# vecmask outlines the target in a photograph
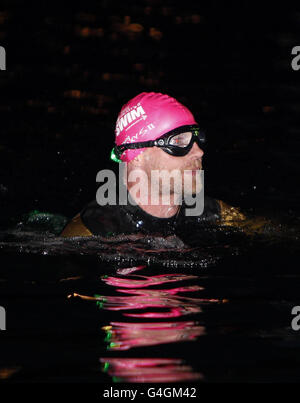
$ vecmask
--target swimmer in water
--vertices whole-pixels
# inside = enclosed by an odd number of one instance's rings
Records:
[[[182,229],[192,224],[213,223],[242,226],[246,219],[239,209],[228,205],[222,201],[204,195],[204,207],[201,214],[193,217],[187,217],[184,212],[183,189],[192,195],[200,192],[202,188],[199,176],[202,169],[202,160],[204,153],[205,137],[189,109],[175,99],[165,94],[150,92],[142,92],[122,107],[117,120],[115,131],[115,144],[111,156],[114,161],[126,163],[127,172],[123,180],[129,196],[134,200],[135,206],[129,202],[125,205],[99,205],[95,199],[90,203],[68,223],[60,235],[66,237],[99,235],[106,236],[113,236],[117,234],[132,234],[136,233],[151,234],[157,233],[165,235],[179,234]],[[154,202],[151,196],[153,181],[151,174],[154,170],[166,174],[175,173],[174,179],[166,189],[162,179],[157,179],[158,197]],[[140,190],[144,186],[150,189],[145,199],[138,198],[134,191],[134,183],[128,180],[129,176],[138,170],[147,174],[140,176]],[[163,195],[168,190],[170,198],[167,204],[163,200]],[[188,171],[191,180],[185,182],[184,171]]]

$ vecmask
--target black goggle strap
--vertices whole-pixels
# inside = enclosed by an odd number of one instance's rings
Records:
[[[187,126],[182,126],[167,133],[166,133],[161,137],[157,139],[143,142],[127,143],[119,145],[114,147],[111,153],[111,159],[117,162],[120,162],[120,158],[123,152],[128,149],[135,149],[151,147],[155,146],[160,147],[172,147],[179,148],[175,145],[168,145],[169,138],[179,134],[184,133],[188,131],[191,131],[193,135],[191,141],[193,144],[193,136],[196,136],[200,144],[204,144],[206,140],[204,133],[200,130],[198,126],[194,125],[185,125]]]

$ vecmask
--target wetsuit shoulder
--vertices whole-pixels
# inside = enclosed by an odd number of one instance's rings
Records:
[[[105,236],[120,232],[124,225],[124,218],[120,208],[118,205],[109,205],[101,206],[94,200],[87,205],[81,212],[80,215],[83,223],[93,235],[101,235]]]
[[[121,219],[120,214],[120,209],[115,206],[108,205],[100,206],[96,201],[92,201],[85,206],[82,211],[73,218],[65,227],[60,236],[66,237],[83,236],[103,235],[104,236],[119,232]]]
[[[276,224],[269,219],[265,217],[259,216],[251,216],[243,214],[240,210],[240,208],[231,206],[221,200],[218,200],[220,207],[221,216],[220,219],[220,224],[223,225],[236,227],[243,231],[246,235],[253,235],[267,233],[274,228],[276,228]]]
[[[220,216],[221,212],[221,208],[218,200],[208,196],[204,196],[204,210],[202,215],[202,219],[210,221],[216,221]]]
[[[247,217],[242,213],[238,207],[234,207],[228,204],[221,200],[217,200],[220,210],[220,220],[222,224],[231,225],[229,224],[234,223],[240,221],[244,221]]]
[[[224,202],[224,201],[207,196],[204,196],[204,209],[201,215],[196,216],[196,222],[204,222],[220,224],[227,225],[233,225],[246,219],[246,216],[242,213],[238,207],[234,207]],[[186,217],[185,220],[189,221]]]
[[[84,224],[82,221],[80,214],[77,214],[65,227],[60,235],[60,236],[68,238],[70,237],[81,236],[91,236],[93,235],[90,231]]]
[[[220,218],[220,206],[219,201],[211,197],[205,195],[204,198],[204,207],[203,212],[199,215],[184,216],[182,220],[186,223],[189,223],[190,221],[195,222],[193,221],[200,222],[214,222]],[[190,209],[189,208],[188,206],[184,204],[184,208],[180,210],[184,212],[186,208]]]

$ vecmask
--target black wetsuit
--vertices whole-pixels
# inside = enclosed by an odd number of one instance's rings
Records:
[[[92,201],[81,211],[80,216],[83,223],[89,230],[94,235],[112,236],[119,233],[128,234],[138,233],[149,234],[160,234],[165,235],[176,234],[193,227],[193,223],[199,226],[199,223],[207,224],[215,223],[220,217],[220,206],[218,201],[209,197],[204,197],[204,212],[199,216],[192,216],[190,217],[185,215],[185,204],[181,204],[179,213],[169,218],[158,218],[147,213],[138,206],[134,206],[129,203],[126,205],[110,205],[100,206],[96,201]]]

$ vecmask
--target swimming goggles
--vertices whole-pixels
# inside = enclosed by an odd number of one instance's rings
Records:
[[[129,143],[122,144],[114,147],[111,153],[111,159],[117,162],[121,162],[120,158],[123,152],[128,149],[135,149],[153,147],[155,146],[160,148],[167,153],[173,156],[177,156],[179,157],[187,155],[193,146],[195,141],[201,149],[205,142],[205,135],[200,129],[198,125],[185,125],[168,132],[159,138],[157,139],[143,142]]]

